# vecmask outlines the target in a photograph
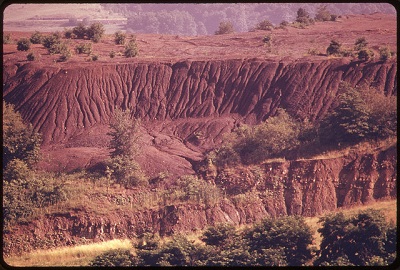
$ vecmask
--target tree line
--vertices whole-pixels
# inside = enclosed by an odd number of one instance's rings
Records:
[[[384,216],[378,210],[368,209],[357,214],[348,216],[341,213],[330,215],[320,218],[321,227],[318,231],[322,238],[320,248],[313,246],[313,235],[310,228],[305,222],[304,217],[294,216],[281,217],[276,219],[267,218],[243,230],[236,229],[232,224],[224,223],[209,227],[203,232],[198,241],[190,240],[182,234],[174,235],[170,241],[162,241],[158,235],[150,232],[144,233],[133,246],[134,253],[129,250],[114,250],[106,252],[96,257],[90,262],[90,266],[312,266],[382,266],[392,264],[396,257],[396,226],[392,223],[387,223]]]

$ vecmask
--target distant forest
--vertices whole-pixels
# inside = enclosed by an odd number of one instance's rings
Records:
[[[313,18],[317,9],[322,4],[312,3],[253,3],[249,4],[245,3],[219,4],[189,4],[181,3],[179,4],[102,4],[104,9],[117,13],[128,18],[126,30],[133,33],[157,33],[161,34],[198,35],[212,35],[218,28],[220,21],[229,21],[233,24],[235,32],[246,32],[252,29],[260,21],[267,20],[276,25],[284,21],[291,22],[295,20],[298,8],[304,8]],[[377,12],[392,14],[396,13],[395,9],[392,5],[385,3],[327,3],[326,5],[331,14],[339,15],[350,14],[369,14]]]

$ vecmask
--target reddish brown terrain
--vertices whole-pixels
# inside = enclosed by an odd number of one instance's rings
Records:
[[[131,109],[135,117],[142,119],[140,164],[151,178],[165,172],[172,177],[198,173],[197,169],[208,151],[221,145],[225,135],[242,123],[257,124],[275,113],[279,106],[302,119],[320,120],[336,101],[339,84],[344,81],[353,86],[366,83],[389,95],[397,95],[397,62],[395,58],[385,62],[377,60],[362,62],[349,57],[327,57],[326,49],[332,39],[337,39],[345,48],[352,49],[357,38],[364,36],[377,56],[380,46],[387,46],[396,52],[396,16],[381,14],[344,16],[335,22],[319,22],[304,29],[290,28],[213,36],[186,37],[182,36],[143,34],[136,35],[139,51],[139,57],[127,58],[123,56],[109,57],[110,51],[122,52],[124,47],[115,45],[112,36],[108,36],[101,42],[93,45],[93,51],[100,56],[98,62],[87,61],[87,56],[75,55],[65,63],[55,62],[58,56],[50,55],[42,45],[33,45],[33,50],[41,55],[40,61],[26,62],[26,52],[17,52],[15,44],[5,44],[3,54],[3,99],[14,104],[25,120],[29,121],[43,135],[42,158],[39,169],[68,172],[81,168],[92,168],[109,157],[108,125],[115,108]],[[149,226],[165,236],[174,232],[203,228],[207,225],[227,221],[237,224],[246,224],[266,216],[295,215],[314,216],[345,206],[396,197],[397,149],[394,145],[385,148],[308,160],[279,161],[221,171],[206,172],[203,178],[214,183],[228,194],[235,195],[253,191],[257,196],[242,204],[226,199],[211,207],[200,205],[174,205],[134,212],[121,209],[105,216],[78,209],[36,220],[32,224],[19,228],[29,239],[50,238],[65,243],[76,237],[103,239],[136,235]],[[267,33],[273,36],[272,52],[267,52],[262,39]],[[130,200],[136,190],[126,190],[121,193],[119,199]],[[99,205],[105,205],[111,198],[98,196],[92,198]],[[12,38],[29,37],[32,33],[12,32]],[[54,229],[48,236],[44,232],[50,224]],[[71,48],[83,41],[69,40]],[[261,171],[263,176],[260,180],[256,174]],[[309,50],[320,52],[311,56]]]

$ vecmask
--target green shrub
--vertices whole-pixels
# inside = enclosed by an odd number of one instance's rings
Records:
[[[204,180],[200,179],[195,176],[183,176],[177,180],[177,184],[178,188],[182,193],[179,199],[182,201],[192,201],[198,203],[202,203],[209,207],[213,206],[220,201],[221,195],[219,189],[215,186],[209,183]]]
[[[36,56],[33,52],[29,53],[27,56],[27,60],[30,61],[35,61],[37,57]]]
[[[125,49],[124,53],[125,57],[134,57],[138,55],[138,48],[135,40],[130,40],[126,46],[125,45]]]
[[[331,40],[331,42],[327,49],[326,50],[328,56],[331,55],[339,55],[341,52],[341,45],[338,41],[334,40]]]
[[[326,5],[320,5],[317,9],[316,15],[315,16],[315,20],[318,21],[330,21],[332,20],[332,16],[328,10]]]
[[[100,58],[99,57],[98,55],[91,55],[91,61],[96,61]]]
[[[215,35],[227,34],[234,33],[234,31],[233,24],[229,21],[222,21],[221,23],[220,21],[219,27],[217,31],[215,31]]]
[[[304,9],[303,8],[299,8],[297,12],[296,22],[300,24],[300,26],[304,26],[303,27],[314,23],[314,20],[311,18],[310,17],[309,13]]]
[[[91,266],[98,267],[125,267],[132,266],[134,260],[134,256],[131,254],[129,250],[118,249],[116,250],[111,250],[104,253],[95,257],[90,263],[89,265]]]
[[[204,242],[208,245],[217,246],[215,247],[226,245],[229,240],[230,242],[235,235],[236,237],[236,231],[235,227],[231,224],[227,223],[221,223],[214,226],[208,227],[203,233],[201,239]]]
[[[380,60],[385,61],[389,60],[390,58],[391,60],[392,54],[389,48],[387,47],[381,47],[380,49],[379,47]]]
[[[111,51],[109,55],[111,57],[109,58],[114,58],[116,55],[115,51]]]
[[[357,56],[359,60],[367,61],[373,59],[374,55],[374,52],[372,50],[368,49],[362,49],[358,52]]]
[[[241,156],[242,163],[251,164],[260,162],[268,158],[281,156],[286,152],[295,147],[299,144],[298,137],[300,129],[299,128],[299,124],[288,115],[283,109],[279,109],[276,116],[271,117],[261,124],[254,127],[250,132],[250,134],[244,135],[239,135],[234,143],[233,148]]]
[[[3,44],[11,44],[12,42],[11,34],[7,34],[3,35]]]
[[[109,147],[111,151],[111,158],[109,166],[110,170],[110,174],[116,181],[116,182],[121,184],[128,188],[139,186],[144,186],[148,184],[148,178],[141,169],[139,165],[135,162],[135,158],[139,151],[138,143],[140,136],[140,120],[131,120],[129,111],[123,111],[120,109],[116,109],[112,119],[110,122],[110,127],[111,131],[107,134],[112,137]]]
[[[17,43],[17,50],[20,51],[28,51],[30,49],[31,43],[29,40],[30,39],[25,38],[21,38]]]
[[[40,134],[36,133],[33,128],[32,125],[24,123],[23,119],[19,113],[15,111],[14,105],[3,102],[3,140],[3,171],[11,160],[16,159],[24,161],[29,166],[33,166],[39,159],[39,155],[41,140]]]
[[[62,48],[59,53],[61,54],[58,60],[58,62],[65,62],[69,60],[72,56],[72,52],[68,49],[66,48]]]
[[[126,34],[122,33],[121,31],[117,31],[116,33],[115,31],[115,44],[120,45],[124,45],[125,43],[126,38]]]
[[[76,53],[81,54],[88,54],[88,55],[92,53],[92,43],[90,42],[86,43],[84,43],[78,44],[75,48]]]
[[[34,44],[42,44],[43,38],[44,38],[42,34],[38,31],[34,31],[36,32],[32,34],[30,38],[31,43]]]
[[[273,29],[273,25],[269,20],[265,20],[260,22],[256,25],[255,29],[260,30],[271,30]]]
[[[48,48],[48,52],[51,54],[60,54],[72,56],[72,54],[70,50],[69,49],[67,44],[63,42],[59,42],[61,43],[56,43],[52,44],[50,48]]]
[[[45,48],[49,49],[57,44],[60,44],[61,42],[60,36],[56,33],[55,33],[48,35],[44,37],[43,38],[42,43]]]
[[[365,37],[360,37],[362,38],[358,38],[355,42],[354,46],[354,50],[358,51],[366,48],[368,44],[368,42],[367,42]]]
[[[231,147],[233,146],[225,145],[215,151],[215,158],[213,162],[217,167],[221,168],[234,166],[238,164],[240,164],[241,160],[240,155]]]
[[[100,23],[92,23],[88,29],[87,27],[86,33],[88,38],[94,42],[97,43],[100,41],[105,31],[104,26]]]
[[[280,24],[280,26],[285,27],[289,25],[289,22],[285,21],[284,19]]]
[[[81,23],[79,24],[75,27],[72,30],[73,34],[79,39],[84,39],[87,35],[87,30],[85,26],[83,26],[85,25]]]
[[[64,37],[67,39],[72,39],[76,38],[76,36],[73,31],[72,29],[66,29],[64,32]]]

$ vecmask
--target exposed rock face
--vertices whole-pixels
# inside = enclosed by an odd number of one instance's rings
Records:
[[[106,215],[93,214],[82,209],[63,213],[50,215],[27,224],[17,227],[16,231],[5,235],[6,242],[5,253],[12,253],[31,250],[33,248],[42,248],[76,243],[84,238],[93,241],[117,238],[134,237],[145,231],[158,232],[162,235],[170,235],[176,232],[194,231],[212,225],[223,222],[235,224],[248,224],[266,217],[276,217],[284,215],[293,215],[314,216],[346,206],[365,203],[381,199],[396,198],[397,152],[396,145],[385,150],[363,155],[352,154],[344,157],[311,160],[291,161],[268,163],[256,166],[236,168],[220,172],[215,179],[217,186],[223,182],[226,193],[237,194],[229,199],[223,199],[215,205],[193,204],[166,205],[158,209],[150,209],[138,211],[131,211],[121,208]],[[240,185],[241,191],[236,187]]]
[[[147,120],[172,120],[184,118],[217,117],[236,114],[251,122],[263,120],[273,113],[280,106],[300,116],[314,120],[324,115],[334,101],[341,81],[348,81],[352,86],[366,81],[389,94],[396,94],[397,66],[395,62],[381,63],[376,62],[364,63],[350,63],[345,59],[314,62],[272,62],[253,59],[249,60],[235,60],[180,62],[174,64],[166,63],[136,63],[115,65],[109,64],[70,68],[66,69],[53,67],[37,69],[33,64],[26,64],[17,68],[13,66],[5,67],[3,72],[5,80],[3,96],[5,100],[14,104],[26,120],[30,121],[38,131],[43,134],[44,143],[55,143],[64,142],[81,133],[86,129],[101,124],[107,124],[116,106],[132,109],[135,116]]]

